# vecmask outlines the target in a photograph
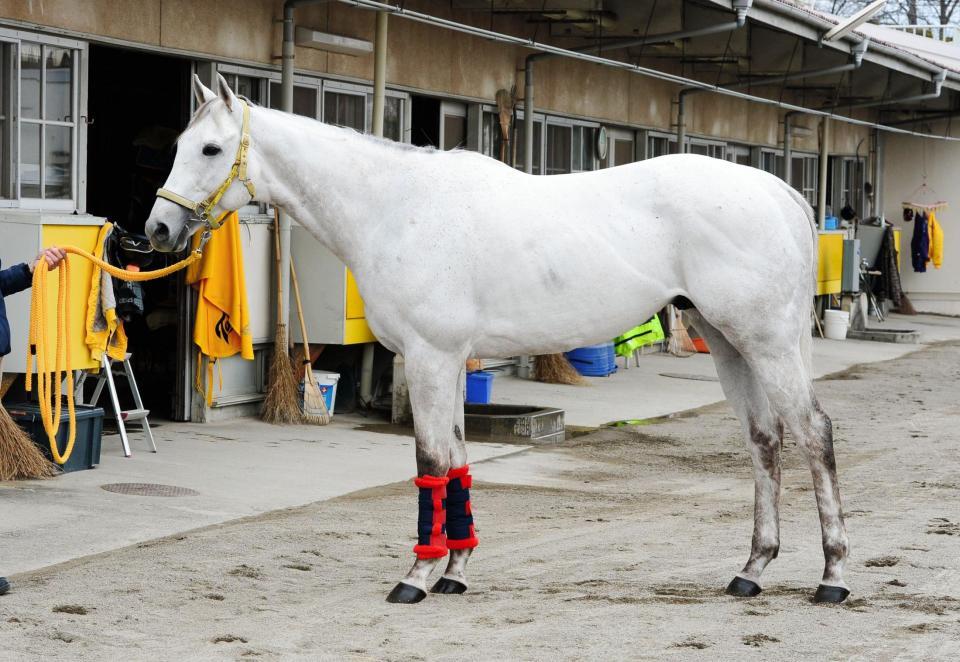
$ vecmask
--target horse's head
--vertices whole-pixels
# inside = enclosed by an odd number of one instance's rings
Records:
[[[216,227],[224,215],[248,203],[255,194],[247,172],[246,144],[241,150],[241,140],[248,140],[248,106],[233,93],[222,76],[218,76],[218,94],[205,87],[195,75],[193,85],[198,107],[190,123],[179,139],[173,167],[155,202],[145,226],[145,231],[153,246],[160,251],[183,251],[194,232],[206,227]]]

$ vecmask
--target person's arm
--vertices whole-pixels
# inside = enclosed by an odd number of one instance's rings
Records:
[[[0,296],[8,296],[29,288],[32,283],[32,275],[35,264],[41,260],[46,260],[50,269],[56,269],[66,257],[65,251],[56,247],[49,247],[41,251],[32,265],[22,264],[0,271]]]
[[[4,297],[11,295],[31,287],[32,275],[29,267],[26,263],[22,263],[0,271],[0,294]]]

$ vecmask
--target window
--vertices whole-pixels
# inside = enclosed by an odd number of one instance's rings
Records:
[[[801,193],[808,202],[815,207],[817,203],[818,173],[818,167],[819,157],[815,155],[803,155],[793,154],[791,169],[791,186]]]
[[[481,142],[481,153],[501,161],[502,133],[498,113],[489,111],[483,113]],[[512,128],[512,140],[511,145],[504,155],[504,161],[521,171],[525,171],[525,126],[522,112],[518,112]],[[542,174],[542,120],[535,115],[533,144],[534,148],[533,174]]]
[[[725,153],[725,145],[717,143],[710,143],[703,141],[698,141],[690,140],[688,144],[688,153],[708,156],[713,158],[724,159]]]
[[[772,174],[783,179],[785,173],[784,158],[783,154],[768,150],[762,150],[760,154],[760,169]]]
[[[676,136],[649,135],[647,139],[647,158],[654,158],[654,157],[677,153],[677,145]]]
[[[441,109],[440,146],[442,150],[461,149],[466,146],[467,132],[467,108],[465,104],[450,102],[441,102]]]
[[[751,151],[750,147],[744,145],[728,144],[726,147],[724,156],[727,160],[741,165],[752,166]]]
[[[0,197],[7,206],[39,207],[62,210],[75,209],[77,170],[76,145],[78,96],[76,86],[78,68],[79,48],[28,41],[18,42],[0,42]]]
[[[317,101],[318,89],[315,87],[295,84],[293,90],[293,113],[315,119],[318,119],[318,99]],[[269,86],[270,92],[270,103],[269,107],[275,109],[281,109],[282,105],[282,93],[281,84],[276,81],[271,81]]]
[[[571,172],[571,157],[572,127],[568,126],[548,124],[547,133],[546,174],[550,175],[567,173]]]
[[[835,157],[833,176],[832,198],[833,212],[838,215],[845,205],[849,205],[860,215],[865,214],[863,184],[865,164],[863,158],[849,157]]]

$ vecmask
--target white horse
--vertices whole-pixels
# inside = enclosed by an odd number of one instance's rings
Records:
[[[449,594],[466,590],[465,564],[474,546],[461,392],[467,358],[553,353],[610,339],[673,302],[690,307],[695,326],[711,347],[725,394],[740,418],[756,476],[754,529],[750,559],[726,589],[731,594],[750,597],[761,592],[761,573],[779,551],[780,452],[784,428],[788,428],[810,464],[821,522],[825,569],[814,600],[840,602],[849,594],[841,575],[849,551],[835,468],[831,422],[815,398],[810,375],[810,315],[816,264],[816,230],[810,206],[788,184],[762,171],[696,155],[673,155],[597,172],[545,177],[526,175],[481,154],[405,146],[249,104],[235,95],[221,76],[217,94],[194,79],[199,108],[180,139],[174,166],[145,226],[158,250],[182,250],[192,234],[255,198],[281,207],[352,269],[364,300],[370,327],[383,345],[403,356],[414,418],[420,505],[418,559],[387,599],[398,603],[423,600],[429,574],[450,549],[448,568],[431,591]]]

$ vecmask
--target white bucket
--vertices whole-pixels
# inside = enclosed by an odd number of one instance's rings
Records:
[[[840,310],[826,310],[824,314],[824,333],[826,338],[834,340],[845,340],[849,324],[849,312]]]
[[[327,406],[330,415],[334,414],[337,386],[340,376],[338,373],[334,373],[314,370],[313,375],[314,379],[317,384]]]

